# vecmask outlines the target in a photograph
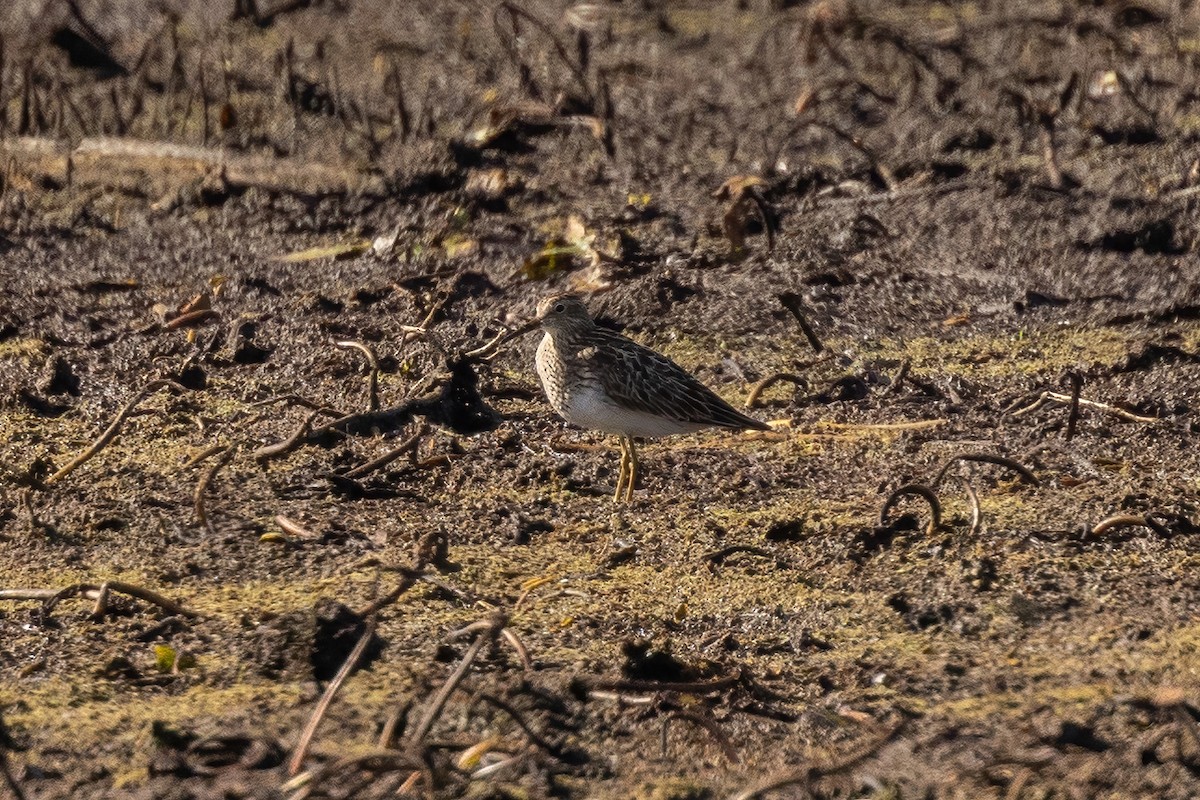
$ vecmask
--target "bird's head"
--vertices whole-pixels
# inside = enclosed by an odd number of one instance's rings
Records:
[[[566,293],[548,296],[540,301],[537,308],[537,319],[544,329],[551,332],[569,331],[590,328],[593,324],[591,316],[581,298],[573,294]]]

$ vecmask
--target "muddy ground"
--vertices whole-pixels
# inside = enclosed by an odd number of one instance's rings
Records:
[[[685,3],[222,2],[16,1],[0,13],[0,278],[0,590],[0,798],[530,797],[686,799],[740,797],[1186,798],[1200,794],[1200,450],[1200,269],[1195,258],[1200,227],[1200,9],[1193,2]],[[740,407],[771,376],[750,412],[773,423],[772,433],[702,433],[644,445],[644,479],[631,504],[613,505],[615,443],[565,426],[545,405],[531,365],[536,335],[505,344],[494,358],[469,353],[528,317],[540,295],[567,288],[584,292],[601,321],[665,352]],[[333,421],[371,408],[369,360],[354,340],[377,356],[379,414]]]

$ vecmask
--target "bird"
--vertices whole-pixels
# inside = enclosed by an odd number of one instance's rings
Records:
[[[536,352],[536,368],[549,404],[565,420],[580,427],[619,436],[621,457],[614,500],[630,502],[640,466],[634,438],[654,438],[687,433],[710,427],[734,429],[772,430],[767,424],[740,413],[671,359],[618,333],[597,325],[580,296],[568,293],[550,295],[539,301],[535,320],[545,332]]]

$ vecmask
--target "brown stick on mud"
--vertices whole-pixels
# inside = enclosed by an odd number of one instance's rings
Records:
[[[204,497],[207,489],[216,475],[233,457],[237,450],[237,444],[226,447],[216,462],[206,471],[197,484],[193,497],[194,505],[194,512],[198,522],[207,530],[210,535],[215,535],[216,531],[205,510]]]
[[[27,796],[11,770],[7,757],[7,735],[2,717],[0,719],[0,777],[3,777],[3,783],[8,789],[14,800],[26,800]]]
[[[1013,460],[999,455],[983,453],[965,453],[952,456],[945,462],[931,483],[932,487],[937,487],[945,477],[951,466],[960,461],[972,461],[992,464],[1005,467],[1019,474],[1022,480],[1034,486],[1041,486],[1040,481],[1028,468]]]
[[[800,388],[808,387],[808,381],[800,375],[782,372],[773,374],[764,378],[752,386],[751,390],[745,404],[746,408],[751,409],[758,407],[763,393],[768,389],[781,382],[788,382]]]
[[[386,466],[407,453],[415,453],[422,437],[429,432],[428,424],[421,424],[415,433],[401,444],[374,459],[345,472],[342,476],[350,478],[360,478]]]
[[[163,388],[171,388],[184,393],[185,388],[172,380],[158,379],[149,382],[123,407],[113,421],[94,443],[47,479],[45,484],[49,485],[59,481],[98,453],[115,438],[126,420],[139,403],[155,392]]]
[[[982,519],[981,508],[978,495],[974,487],[970,482],[965,482],[965,489],[969,499],[970,499],[972,512],[970,526],[968,534],[973,537],[978,533]]]
[[[368,360],[370,368],[368,380],[368,411],[375,411],[379,408],[378,387],[378,377],[380,370],[378,360],[373,350],[362,342],[348,340],[335,342],[337,347],[345,349],[355,349],[363,353]]]
[[[293,434],[288,439],[270,445],[266,445],[257,449],[252,453],[252,457],[257,460],[264,460],[290,452],[300,446],[310,431],[312,424],[318,416],[327,415],[333,410],[323,407],[314,410],[309,414]]]
[[[1107,518],[1098,523],[1089,531],[1089,535],[1093,537],[1101,536],[1111,530],[1120,527],[1144,527],[1162,535],[1169,535],[1170,531],[1166,526],[1154,519],[1151,514],[1137,515],[1119,514]]]
[[[878,519],[878,525],[882,527],[886,526],[888,513],[904,496],[918,496],[926,500],[930,506],[931,518],[926,530],[930,534],[940,527],[942,519],[942,507],[935,492],[929,486],[914,483],[901,486],[889,495],[881,508]]]
[[[44,602],[43,613],[48,615],[60,601],[77,596],[97,599],[102,591],[122,593],[158,606],[171,613],[193,618],[201,618],[200,614],[190,610],[154,591],[120,581],[107,581],[100,584],[92,583],[78,583],[59,590],[49,589],[0,589],[0,600],[39,600]]]
[[[363,633],[335,676],[330,682],[309,719],[302,733],[288,765],[288,776],[294,776],[300,771],[314,735],[321,721],[341,686],[360,661],[376,631],[377,623],[377,615],[373,613],[367,619]]]
[[[589,692],[596,689],[616,691],[655,692],[677,692],[689,694],[705,694],[719,692],[737,685],[741,679],[741,675],[732,675],[711,680],[673,682],[631,679],[619,679],[613,680],[590,678],[581,678],[581,683]]]
[[[1070,406],[1065,436],[1065,440],[1069,441],[1074,437],[1077,423],[1080,417],[1080,395],[1083,383],[1083,378],[1079,373],[1072,371],[1065,376],[1071,385]]]
[[[424,740],[440,716],[445,705],[451,695],[464,678],[484,646],[495,640],[507,621],[504,614],[499,612],[486,622],[486,627],[475,639],[464,654],[458,666],[435,695],[426,709],[409,740],[409,749],[414,750],[420,748]]]
[[[786,292],[777,296],[779,300],[789,312],[793,315],[810,345],[816,353],[821,353],[825,348],[807,319],[802,299],[799,295],[793,292]]]

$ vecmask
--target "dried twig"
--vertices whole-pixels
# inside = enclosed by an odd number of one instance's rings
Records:
[[[165,388],[171,388],[181,392],[187,391],[176,382],[164,379],[158,379],[149,382],[122,408],[107,429],[86,449],[46,480],[47,485],[58,482],[97,454],[115,438],[126,420],[139,403],[158,390]]]
[[[448,699],[467,674],[483,647],[492,642],[503,628],[506,620],[502,613],[497,613],[490,619],[484,622],[485,628],[475,639],[464,654],[458,666],[445,682],[430,702],[408,741],[410,751],[419,749],[423,744],[424,740],[441,714]]]
[[[1078,373],[1073,371],[1066,374],[1066,379],[1069,380],[1071,387],[1069,414],[1065,434],[1065,440],[1070,441],[1074,436],[1077,423],[1080,417],[1079,404],[1080,406],[1080,395],[1083,383],[1083,377]]]
[[[578,680],[590,693],[595,689],[623,692],[627,691],[644,692],[677,692],[689,694],[705,694],[723,691],[736,685],[742,680],[742,675],[733,675],[706,681],[658,681],[631,679],[618,679],[612,680],[599,678],[583,677]]]
[[[375,411],[379,408],[378,387],[378,377],[380,370],[378,360],[373,350],[367,345],[361,342],[349,340],[345,341],[339,341],[335,343],[337,347],[345,349],[355,349],[364,354],[369,363],[370,371],[368,379],[368,411]]]
[[[764,378],[752,386],[751,390],[745,404],[747,409],[758,408],[761,396],[766,390],[781,382],[788,382],[800,388],[808,387],[808,381],[800,375],[782,372],[773,374]]]
[[[926,530],[930,534],[941,526],[942,512],[942,507],[935,492],[929,486],[914,483],[901,486],[888,496],[880,510],[878,524],[881,528],[887,525],[888,512],[905,496],[918,496],[926,500],[930,506],[931,518]]]
[[[181,469],[188,469],[195,466],[213,456],[226,450],[229,446],[217,443],[203,450],[190,458],[182,465]]]
[[[335,676],[330,682],[309,719],[302,733],[288,765],[288,774],[294,776],[299,772],[305,758],[313,737],[321,721],[341,686],[360,661],[375,633],[377,624],[377,615],[371,614],[367,619],[363,633]]]
[[[319,535],[287,517],[281,514],[274,516],[274,521],[286,535],[302,539],[318,539]]]
[[[421,438],[429,432],[429,425],[423,424],[418,427],[415,433],[401,444],[374,459],[345,472],[343,476],[356,479],[360,478],[386,466],[405,454],[415,454]]]
[[[1101,536],[1113,529],[1123,527],[1145,527],[1161,535],[1170,535],[1170,530],[1161,523],[1154,519],[1151,514],[1138,515],[1118,514],[1107,518],[1098,523],[1089,531],[1089,535],[1093,537]]]
[[[227,446],[218,459],[204,474],[198,482],[193,496],[194,512],[198,523],[206,529],[210,535],[215,535],[215,530],[206,512],[204,499],[205,493],[219,471],[232,460],[237,450],[237,445]]]
[[[59,590],[49,589],[8,589],[0,590],[0,600],[36,600],[43,601],[43,614],[50,614],[60,601],[78,596],[93,600],[99,599],[101,595],[110,592],[118,592],[156,605],[171,613],[198,619],[201,615],[190,610],[154,591],[120,581],[107,581],[100,583],[78,583]]]
[[[1077,402],[1079,406],[1100,410],[1128,421],[1143,423],[1154,423],[1159,422],[1161,418],[1143,416],[1112,405],[1086,399],[1080,397]],[[1062,404],[1069,404],[1073,401],[1070,395],[1049,391],[1043,391],[1033,403],[1013,411],[1009,412],[1012,416],[1020,416],[1038,409],[1047,402],[1054,402]]]
[[[3,779],[3,783],[8,789],[14,800],[26,800],[27,796],[22,787],[11,770],[8,761],[6,748],[4,742],[0,741],[0,775]],[[3,733],[3,724],[0,720],[0,733]]]
[[[824,350],[824,346],[809,322],[806,315],[802,298],[794,292],[784,292],[777,297],[780,301],[796,320],[803,334],[815,352],[820,353]]]
[[[252,457],[257,460],[264,460],[288,453],[297,448],[304,442],[305,438],[310,432],[312,424],[318,416],[329,415],[333,410],[322,407],[314,410],[309,414],[293,434],[287,439],[273,444],[260,447],[252,453]],[[338,419],[344,419],[344,415]]]
[[[972,511],[969,532],[969,536],[975,536],[979,531],[982,517],[980,504],[978,495],[972,484],[969,481],[965,483],[965,490],[971,503],[971,507]]]
[[[965,453],[952,456],[945,462],[934,478],[930,485],[936,488],[945,477],[951,466],[960,461],[970,461],[988,463],[1005,467],[1019,474],[1022,480],[1034,486],[1040,486],[1040,481],[1027,467],[1009,458],[993,454],[981,453]]]
[[[793,786],[802,786],[806,789],[822,777],[843,772],[857,765],[874,754],[900,731],[904,724],[902,720],[874,739],[846,754],[825,764],[815,764],[781,775],[755,787],[746,789],[733,796],[732,800],[755,800],[772,791]]]
[[[716,720],[704,715],[680,710],[670,714],[663,719],[661,748],[663,757],[667,757],[667,735],[669,723],[674,720],[682,720],[690,722],[706,730],[718,744],[726,760],[733,764],[740,763],[740,759],[736,750],[730,740],[718,726]]]

